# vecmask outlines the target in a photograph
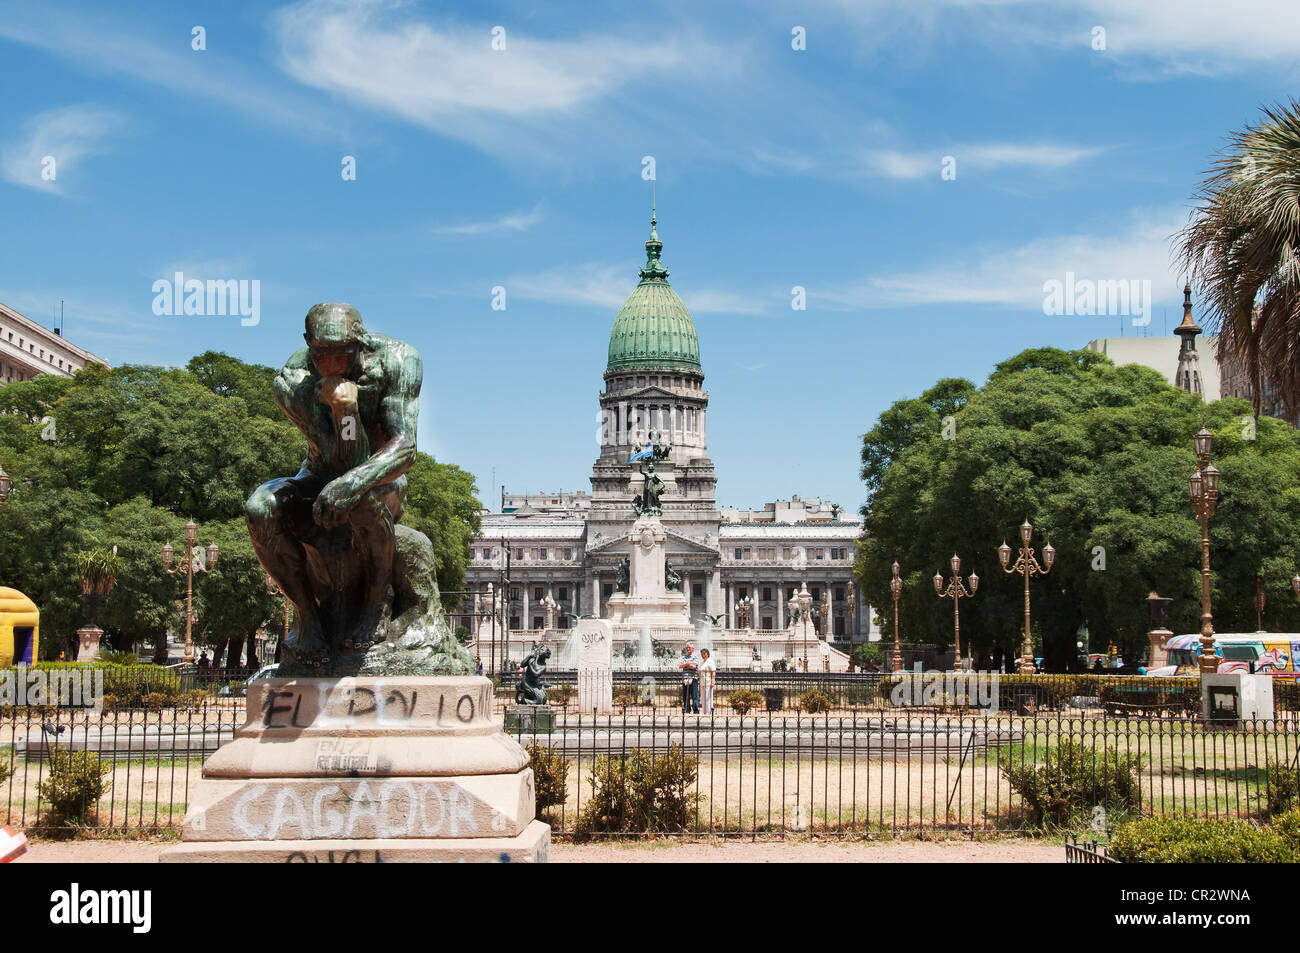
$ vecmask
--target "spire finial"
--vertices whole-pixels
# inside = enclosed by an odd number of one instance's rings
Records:
[[[657,222],[654,181],[652,178],[652,207],[651,230],[649,238],[645,243],[647,259],[645,267],[640,271],[640,276],[643,280],[650,279],[666,279],[669,273],[660,260],[662,244],[657,233]]]

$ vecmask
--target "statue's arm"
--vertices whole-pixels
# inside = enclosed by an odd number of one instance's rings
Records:
[[[313,419],[313,396],[309,392],[308,379],[310,375],[306,366],[306,351],[304,349],[292,356],[276,376],[273,382],[273,395],[277,404],[285,415],[306,438],[313,455],[320,453],[316,436],[321,424]]]
[[[355,499],[374,488],[391,482],[408,471],[415,460],[419,402],[422,379],[422,362],[414,348],[402,344],[393,354],[384,356],[385,361],[391,361],[390,374],[391,383],[379,407],[380,425],[387,439],[366,462],[351,470],[337,481],[346,483]]]

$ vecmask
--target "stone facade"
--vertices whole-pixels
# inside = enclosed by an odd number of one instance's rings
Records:
[[[0,384],[28,380],[39,374],[50,374],[69,377],[89,363],[108,364],[103,359],[69,342],[58,332],[50,330],[0,302]]]

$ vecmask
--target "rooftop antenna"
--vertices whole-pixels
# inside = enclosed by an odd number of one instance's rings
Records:
[[[59,318],[54,329],[54,333],[58,336],[62,336],[63,323],[64,319],[64,299],[60,298],[60,303]]]

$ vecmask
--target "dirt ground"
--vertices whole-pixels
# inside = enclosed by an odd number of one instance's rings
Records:
[[[646,842],[576,845],[553,842],[549,859],[555,863],[815,863],[840,862],[893,863],[1064,863],[1064,849],[1058,842],[1020,838],[1005,838],[986,842],[959,839],[935,841],[891,840],[870,842],[802,839],[774,840],[690,841],[661,840]],[[17,863],[156,863],[160,852],[173,841],[151,840],[88,840],[71,842],[33,841]]]

